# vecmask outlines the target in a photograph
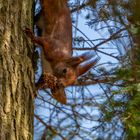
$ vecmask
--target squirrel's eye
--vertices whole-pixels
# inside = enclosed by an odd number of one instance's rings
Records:
[[[63,73],[66,73],[67,71],[66,67],[64,70],[63,68]]]

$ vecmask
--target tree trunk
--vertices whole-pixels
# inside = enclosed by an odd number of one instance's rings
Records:
[[[34,82],[34,72],[32,66],[32,61],[31,61],[33,50],[24,33],[23,34],[23,29],[27,26],[31,26],[32,20],[32,5],[33,0],[0,0],[0,140],[29,140],[33,139],[33,120],[34,116],[33,99],[32,95],[35,93]]]

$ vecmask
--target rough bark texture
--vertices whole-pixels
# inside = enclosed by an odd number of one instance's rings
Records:
[[[34,82],[34,74],[31,61],[33,49],[31,45],[28,41],[23,31],[25,26],[31,27],[32,4],[33,0],[0,0],[0,140],[29,140],[33,139],[33,119],[34,115],[32,94],[35,93]]]

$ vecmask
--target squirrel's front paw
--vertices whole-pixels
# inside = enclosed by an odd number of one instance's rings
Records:
[[[34,35],[32,31],[30,31],[32,30],[26,27],[24,30],[24,31],[28,37],[30,37],[32,40],[34,37]]]

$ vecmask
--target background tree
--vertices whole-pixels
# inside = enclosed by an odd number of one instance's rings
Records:
[[[21,140],[29,140],[33,139],[33,119],[34,115],[33,98],[33,94],[36,92],[34,86],[34,73],[33,69],[32,64],[33,49],[31,45],[27,40],[24,34],[23,30],[26,25],[31,26],[32,20],[31,15],[32,17],[32,0],[19,0],[21,1],[16,0],[12,1],[6,0],[1,0],[0,3],[0,140],[13,140],[17,139]]]
[[[73,43],[74,55],[78,54],[84,51],[90,51],[94,50],[101,59],[99,65],[94,68],[89,72],[80,78],[75,86],[67,88],[68,104],[65,106],[58,103],[52,99],[48,90],[40,92],[40,93],[36,102],[36,118],[35,125],[40,135],[42,131],[42,138],[59,139],[81,139],[86,140],[100,139],[104,140],[125,139],[139,139],[139,66],[139,4],[138,0],[121,1],[109,0],[69,0],[69,5],[71,9],[73,24]],[[47,111],[47,114],[43,113]]]

